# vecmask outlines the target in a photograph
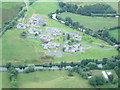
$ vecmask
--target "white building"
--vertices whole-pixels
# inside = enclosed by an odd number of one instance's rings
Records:
[[[83,52],[84,50],[84,48],[82,46],[78,45],[64,45],[65,50],[63,51],[66,52],[71,52],[69,53],[78,52]]]
[[[82,36],[77,33],[73,32],[69,32],[70,38],[71,38],[77,41],[81,41],[82,40]]]
[[[54,40],[54,37],[49,36],[51,35],[45,35],[43,34],[39,36],[40,40],[49,41],[47,42]]]
[[[18,28],[16,29],[20,29],[23,30],[29,27],[29,25],[27,24],[22,23],[18,23],[16,27]]]
[[[47,44],[43,44],[41,45],[45,48],[43,49],[55,49],[59,47],[61,45],[57,43],[48,42]]]
[[[28,32],[30,34],[39,34],[43,31],[42,30],[34,28],[30,28]]]
[[[104,71],[102,71],[102,73],[104,77],[104,78],[108,80],[108,76],[106,72]]]
[[[46,27],[45,33],[48,33],[53,35],[54,36],[58,36],[63,35],[63,33],[62,29],[56,28]]]

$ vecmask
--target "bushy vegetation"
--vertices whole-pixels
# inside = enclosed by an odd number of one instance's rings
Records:
[[[61,12],[59,13],[67,11],[68,12],[79,14],[89,16],[93,16],[93,14],[112,14],[116,14],[116,12],[110,5],[104,4],[99,4],[99,3],[91,5],[87,5],[78,7],[77,5],[66,3],[60,2],[59,5],[62,9],[62,10],[56,12]],[[102,15],[104,16],[106,15]]]
[[[100,85],[104,85],[106,81],[103,76],[94,76],[96,77],[91,77],[93,78],[89,79],[89,84],[93,86],[95,86],[98,85],[96,86]]]
[[[16,69],[15,71],[15,67],[10,63],[7,63],[6,66],[8,70],[10,83],[11,83],[11,88],[18,88],[17,79],[17,77],[18,73]]]

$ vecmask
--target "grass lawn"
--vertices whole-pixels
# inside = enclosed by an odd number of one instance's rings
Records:
[[[118,32],[120,29],[117,29],[109,31],[109,34],[115,38],[117,40],[118,40],[119,34],[119,32]]]
[[[2,17],[1,15],[2,19],[2,23],[3,25],[6,21],[7,22],[11,20],[16,16],[17,16],[18,13],[21,7],[21,6],[25,6],[26,5],[22,2],[2,2],[2,7],[1,6],[0,8],[2,8],[2,14],[1,13]]]
[[[2,38],[2,59],[3,63],[9,62],[10,61],[14,62],[21,61],[25,61],[27,64],[27,62],[31,62],[31,59],[33,63],[34,62],[37,60],[39,61],[39,58],[40,54],[37,50],[33,42],[28,39],[26,39],[20,38],[20,33],[24,32],[23,31],[14,29],[15,30],[7,31]]]
[[[8,78],[8,73],[6,72],[0,72],[0,89],[3,88],[10,88],[11,87],[10,85],[9,76]]]
[[[75,21],[80,23],[81,24],[85,25],[84,26],[89,28],[93,30],[106,29],[108,29],[112,27],[118,26],[118,19],[117,18],[107,17],[94,17],[79,15],[71,13],[62,13],[59,15],[57,15],[63,17],[61,18],[70,17],[75,23]]]
[[[116,50],[115,49],[111,50],[104,50],[93,48],[89,49],[84,51],[86,52],[80,53],[79,53],[73,56],[74,55],[69,56],[71,55],[65,55],[61,58],[56,57],[55,60],[58,61],[80,61],[84,59],[99,59],[103,58],[107,57],[105,58],[113,56],[118,54]],[[112,52],[112,53],[111,54],[111,52]]]
[[[56,70],[54,71],[39,71],[28,74],[20,73],[18,76],[18,84],[20,88],[89,88],[93,87],[89,85],[87,80],[81,78],[79,75],[75,74],[76,75],[72,77],[68,77],[67,75],[67,71],[61,70],[63,71]]]

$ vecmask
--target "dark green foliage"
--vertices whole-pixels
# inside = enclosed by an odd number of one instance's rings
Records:
[[[85,5],[84,7],[80,7],[77,11],[78,14],[86,15],[90,16],[93,14],[91,13],[96,14],[115,14],[116,12],[110,5],[104,4],[95,4],[93,5]]]
[[[94,13],[96,15],[97,14],[101,14],[101,16],[106,16],[105,14],[116,14],[116,12],[110,5],[104,4],[99,4],[99,3],[91,5],[86,5],[82,7],[83,6],[78,7],[77,5],[67,3],[59,2],[59,6],[63,9],[62,10],[73,13],[77,14],[75,13],[89,16],[94,16]],[[107,15],[108,16],[110,15]]]
[[[34,66],[29,66],[26,70],[25,68],[25,73],[28,73],[36,71],[34,70]]]
[[[93,86],[103,85],[107,82],[106,81],[103,77],[104,76],[95,76],[89,79],[89,84]]]

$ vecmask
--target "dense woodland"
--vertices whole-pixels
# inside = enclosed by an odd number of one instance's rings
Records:
[[[91,5],[87,5],[78,7],[77,5],[66,3],[60,2],[59,5],[60,6],[62,10],[59,11],[62,12],[63,11],[64,12],[68,11],[66,12],[71,12],[72,13],[84,15],[89,16],[93,16],[95,14],[103,14],[104,17],[106,13],[107,14],[116,14],[116,12],[110,5],[97,3],[98,4]]]

